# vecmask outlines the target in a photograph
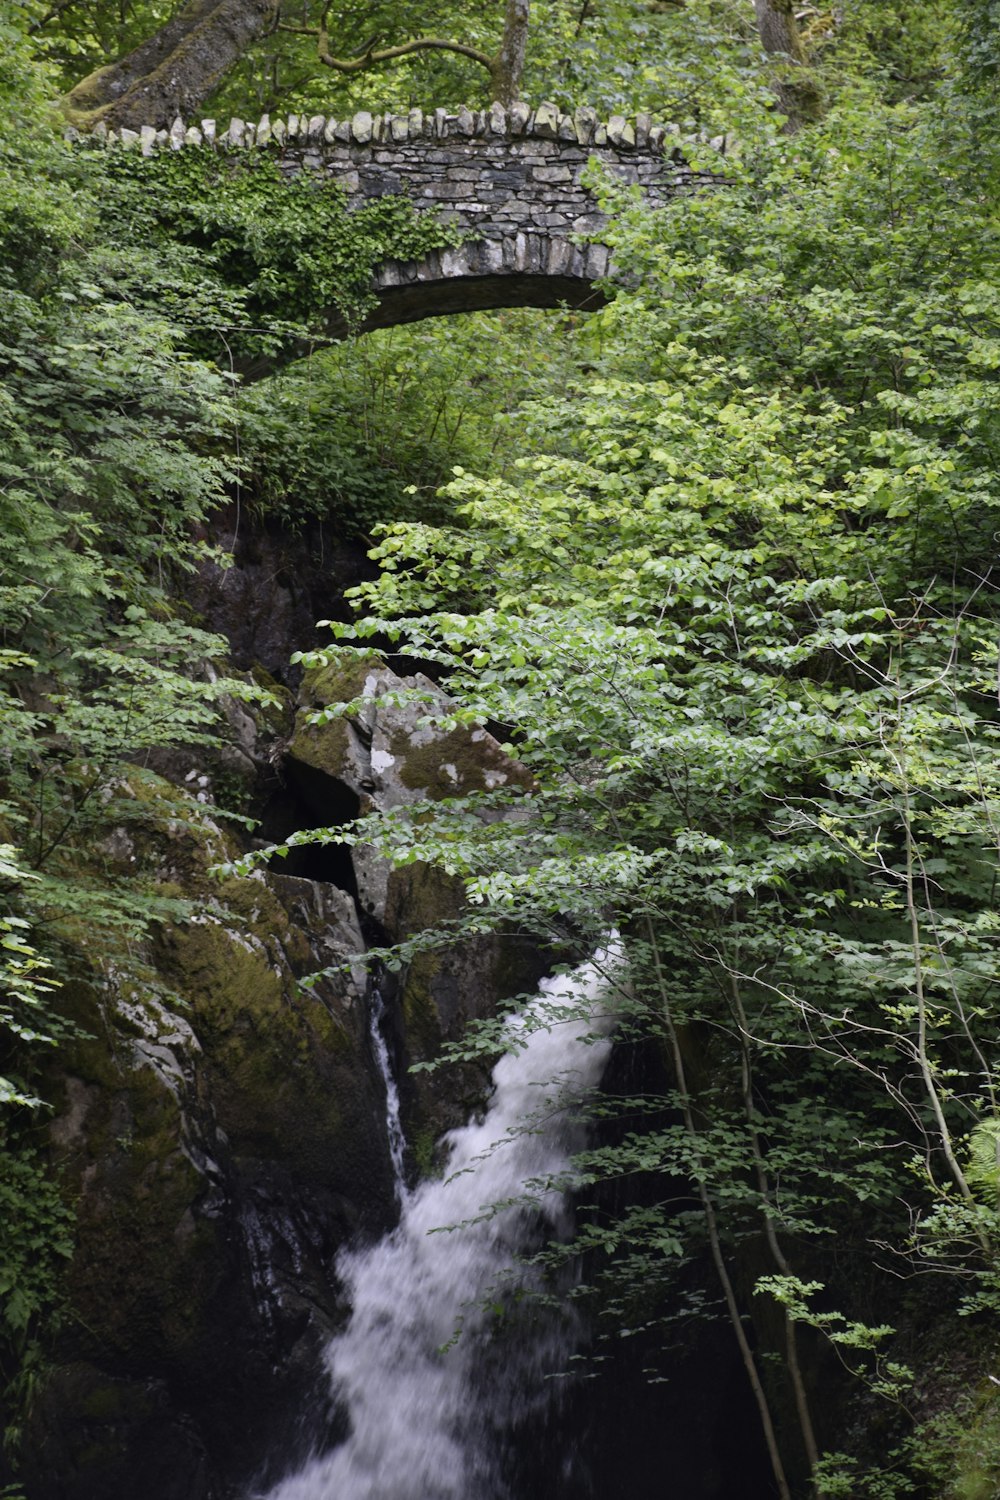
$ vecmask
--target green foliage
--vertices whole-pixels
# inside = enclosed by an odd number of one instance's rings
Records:
[[[962,65],[964,80],[974,89],[990,92],[994,91],[1000,64],[1000,49],[998,45],[998,24],[1000,20],[1000,9],[995,0],[958,0],[957,17],[959,22],[958,41],[958,54]]]
[[[497,729],[531,774],[522,784],[361,820],[349,834],[402,865],[424,860],[465,881],[469,914],[448,930],[416,937],[394,962],[458,935],[516,927],[567,955],[592,951],[617,927],[626,961],[610,978],[622,1045],[641,1040],[670,1080],[658,1094],[598,1103],[603,1134],[579,1159],[569,1185],[581,1194],[582,1295],[616,1336],[727,1311],[762,1413],[797,1410],[802,1460],[774,1460],[781,1493],[905,1495],[929,1472],[931,1442],[900,1443],[878,1465],[819,1451],[798,1351],[822,1343],[898,1409],[907,1383],[888,1326],[904,1310],[893,1279],[873,1265],[860,1280],[839,1246],[904,1271],[933,1272],[969,1316],[995,1320],[1000,1299],[996,1150],[1000,1058],[995,1025],[998,841],[996,530],[1000,313],[990,7],[973,0],[922,8],[860,0],[807,18],[807,45],[830,108],[820,126],[782,136],[749,7],[697,0],[680,7],[602,1],[540,10],[529,65],[528,92],[736,130],[743,159],[699,153],[725,184],[653,215],[609,187],[620,292],[572,379],[521,344],[513,385],[480,321],[466,333],[406,332],[316,359],[274,385],[234,398],[229,373],[281,347],[302,349],[360,310],[372,262],[448,243],[449,232],[386,200],[347,220],[341,195],[308,175],[283,184],[269,155],[69,153],[44,128],[44,90],[14,32],[0,84],[22,90],[31,127],[0,132],[0,584],[4,915],[0,928],[9,1101],[23,1113],[32,1100],[31,1050],[59,1040],[58,965],[87,950],[85,927],[121,948],[164,908],[105,877],[94,833],[151,748],[210,735],[219,696],[244,690],[202,666],[223,648],[190,625],[173,599],[209,508],[235,483],[282,523],[317,515],[361,535],[383,521],[355,627],[338,627],[339,650],[369,656],[373,642],[435,669],[453,698],[436,723]],[[12,1336],[20,1353],[52,1307],[64,1231],[28,1156],[17,1154],[14,1213],[44,1249]],[[280,37],[247,59],[262,107],[280,99],[342,114],[372,83],[316,85],[307,39]],[[139,36],[160,13],[154,4],[109,17],[82,0],[44,32],[63,67]],[[479,95],[479,76],[444,56],[414,60],[382,83],[388,104],[439,104]],[[342,31],[453,29],[447,6],[397,4],[342,11]],[[462,18],[463,40],[495,44],[501,7]],[[499,1037],[493,1022],[455,1049],[462,1059],[490,1056]],[[992,1481],[990,1449],[955,1481],[956,1496]],[[496,322],[509,352],[517,319]]]
[[[226,153],[211,151],[162,152],[148,158],[131,149],[94,149],[94,169],[108,185],[101,232],[115,245],[144,245],[186,274],[186,285],[167,285],[161,268],[144,292],[134,271],[129,278],[141,299],[162,308],[175,302],[190,347],[226,365],[261,351],[273,351],[286,338],[304,339],[327,336],[329,327],[359,318],[371,305],[370,283],[373,266],[386,259],[411,260],[458,242],[458,233],[432,216],[419,215],[403,194],[369,200],[349,214],[345,191],[318,173],[304,172],[290,179],[282,175],[275,156],[264,151]]]
[[[4,1125],[0,1130],[0,1154],[4,1166],[0,1179],[0,1390],[7,1415],[2,1444],[8,1454],[16,1453],[21,1437],[21,1414],[28,1409],[41,1361],[41,1336],[51,1331],[61,1315],[64,1302],[61,1275],[73,1251],[74,1215],[64,1202],[44,1158]],[[21,1490],[15,1485],[8,1490],[12,1500],[21,1500]]]
[[[965,1430],[951,1434],[957,1442],[956,1472],[946,1493],[946,1500],[987,1500],[996,1493],[1000,1478],[1000,1415],[995,1390],[982,1393]]]
[[[995,1203],[1000,1192],[1000,1120],[993,1117],[980,1121],[969,1136],[966,1175],[971,1187]]]
[[[53,1045],[70,1031],[52,1004],[52,996],[56,987],[51,976],[52,964],[28,941],[31,922],[9,910],[0,914],[0,1028],[19,1043],[45,1043]],[[21,867],[18,850],[8,843],[0,847],[0,876],[6,900],[10,901],[28,883],[38,883],[39,876]],[[0,1105],[37,1106],[40,1102],[16,1080],[0,1076]]]
[[[528,99],[550,98],[571,108],[585,101],[606,112],[650,110],[662,118],[742,131],[743,120],[770,106],[764,63],[751,7],[719,0],[550,0],[533,11],[524,90]],[[255,44],[225,77],[203,112],[221,117],[267,111],[327,112],[343,117],[370,105],[399,109],[489,102],[487,72],[468,58],[442,51],[419,52],[383,67],[344,76],[321,65],[314,32],[325,12],[319,0],[286,0],[281,25]],[[949,0],[916,8],[901,0],[852,0],[836,7],[804,7],[802,21],[807,47],[829,96],[862,77],[885,98],[920,95],[941,76],[958,20],[966,19],[968,62],[980,72],[991,68],[989,0]],[[108,7],[99,0],[69,0],[54,7],[42,0],[23,0],[34,45],[65,88],[153,35],[173,9],[157,0]],[[331,49],[341,57],[423,36],[451,38],[491,55],[497,49],[505,14],[501,0],[473,10],[438,0],[345,0],[328,19]]]
[[[22,39],[4,18],[0,70],[0,1075],[0,1227],[0,1367],[13,1413],[26,1399],[59,1303],[59,1270],[71,1248],[70,1215],[31,1140],[45,1092],[41,1074],[55,1047],[79,1035],[61,989],[66,977],[97,982],[110,970],[136,975],[136,944],[151,922],[178,909],[137,882],[109,876],[97,834],[143,777],[134,761],[164,747],[218,738],[221,702],[262,695],[212,667],[226,643],[195,627],[172,599],[178,581],[202,556],[195,534],[235,473],[225,451],[236,419],[229,384],[216,369],[190,356],[185,317],[198,297],[190,260],[143,252],[110,230],[112,175],[63,144],[44,104],[45,79],[32,71]]]
[[[515,459],[519,435],[509,416],[527,395],[558,388],[585,333],[574,329],[572,317],[540,312],[508,312],[427,323],[372,333],[363,340],[320,353],[267,382],[244,390],[239,398],[243,491],[261,513],[293,528],[313,517],[332,523],[339,535],[369,535],[377,523],[404,518],[444,518],[450,506],[437,494],[458,461],[504,473]]]
[[[30,1154],[22,1153],[5,1159],[5,1174],[0,1183],[0,1300],[6,1335],[23,1348],[34,1323],[59,1296],[59,1267],[72,1253],[73,1218],[46,1172],[44,1161]]]
[[[821,1338],[897,1404],[907,1377],[865,1299],[899,1305],[887,1276],[870,1293],[845,1275],[831,1244],[875,1240],[899,1267],[930,1268],[992,1299],[998,1260],[989,1146],[1000,1068],[993,993],[997,962],[997,598],[990,579],[996,512],[996,232],[982,183],[993,171],[962,100],[880,108],[844,97],[821,126],[789,143],[760,133],[722,191],[678,202],[657,216],[625,202],[615,236],[618,266],[635,289],[608,309],[598,368],[563,397],[546,396],[521,416],[524,457],[504,478],[459,471],[447,490],[456,520],[386,525],[373,554],[382,572],[356,591],[360,621],[335,628],[334,659],[388,639],[399,658],[433,663],[455,704],[428,723],[496,727],[533,776],[530,784],[364,818],[349,835],[404,865],[422,859],[465,881],[471,930],[514,927],[570,951],[588,952],[617,927],[628,959],[619,1035],[653,1039],[672,1073],[671,1091],[641,1103],[639,1124],[580,1157],[576,1184],[595,1193],[579,1245],[607,1308],[629,1319],[639,1299],[645,1327],[712,1302],[712,1285],[692,1280],[692,1266],[713,1262],[737,1337],[750,1316],[764,1345],[783,1326],[784,1400],[797,1402],[804,1451],[815,1447],[796,1350],[804,1337]],[[887,1468],[860,1473],[840,1454],[810,1463],[823,1494],[911,1493],[918,1457],[903,1447]],[[641,1182],[640,1209],[610,1221],[602,1183]],[[750,1306],[741,1302],[740,1281],[763,1254],[772,1264]],[[765,1415],[778,1377],[746,1347]],[[358,703],[323,710],[320,719],[360,710]]]

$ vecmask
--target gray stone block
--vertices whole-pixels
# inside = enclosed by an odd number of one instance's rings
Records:
[[[592,244],[587,247],[585,261],[587,277],[596,279],[602,277],[607,273],[610,256],[610,252],[607,246],[599,244]]]
[[[445,277],[456,277],[469,273],[469,247],[462,245],[457,247],[443,250],[440,254],[441,274]]]
[[[590,143],[598,122],[596,110],[585,106],[577,109],[573,117],[577,140],[582,146]]]
[[[546,272],[551,275],[561,275],[567,272],[571,258],[572,247],[567,239],[557,238],[549,242],[546,259]]]
[[[531,129],[531,133],[540,138],[554,139],[558,138],[559,122],[559,113],[555,106],[550,103],[544,102],[536,109]]]
[[[504,262],[502,244],[496,241],[484,240],[478,245],[478,269],[485,274],[495,274],[502,270]]]
[[[636,139],[634,127],[625,117],[618,115],[613,115],[607,123],[607,131],[608,139],[615,145],[621,148],[628,149],[635,147]]]

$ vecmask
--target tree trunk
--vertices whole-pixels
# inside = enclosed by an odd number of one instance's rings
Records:
[[[770,55],[783,54],[798,63],[805,63],[805,52],[794,13],[792,0],[755,0],[755,9],[759,34],[765,51]]]
[[[778,64],[777,90],[782,109],[788,117],[788,128],[793,130],[819,116],[821,109],[821,96],[819,88],[808,67],[808,58],[794,13],[793,0],[754,0],[758,31],[764,51]]]
[[[519,91],[525,63],[529,24],[530,0],[507,0],[504,31],[500,47],[490,69],[493,98],[507,108],[520,97]]]
[[[277,0],[188,0],[163,28],[119,61],[99,69],[77,84],[63,100],[64,109],[71,122],[87,128],[102,120],[110,127],[138,129],[142,125],[167,126],[175,116],[191,117],[225,73],[270,26],[277,12]]]

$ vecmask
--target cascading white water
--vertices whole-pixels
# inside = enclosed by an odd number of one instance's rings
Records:
[[[338,1265],[354,1305],[350,1324],[328,1347],[327,1362],[335,1394],[347,1407],[351,1429],[346,1442],[272,1488],[266,1500],[498,1500],[503,1493],[493,1436],[538,1406],[546,1390],[546,1375],[558,1373],[571,1350],[572,1323],[551,1318],[538,1320],[527,1337],[490,1339],[488,1302],[529,1281],[527,1270],[505,1281],[516,1254],[537,1241],[540,1225],[558,1232],[567,1208],[560,1192],[541,1193],[534,1207],[510,1201],[523,1196],[525,1183],[565,1172],[582,1141],[582,1126],[566,1108],[598,1084],[610,1049],[607,1020],[596,1015],[609,955],[598,955],[574,974],[542,983],[538,997],[507,1029],[512,1049],[497,1064],[493,1076],[494,1091],[486,1117],[451,1133],[446,1176],[403,1192],[399,1226],[373,1247],[343,1255]]]
[[[372,986],[369,1030],[376,1062],[386,1093],[386,1125],[395,1190],[397,1201],[402,1202],[405,1190],[404,1181],[404,1167],[406,1143],[401,1121],[399,1092],[391,1065],[383,1028],[385,1012],[384,1000],[379,985]]]

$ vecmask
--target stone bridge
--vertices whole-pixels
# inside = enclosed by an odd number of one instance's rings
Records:
[[[651,204],[660,206],[679,190],[713,180],[710,174],[691,171],[684,158],[685,141],[677,126],[655,126],[647,116],[600,121],[593,110],[580,108],[571,117],[544,103],[532,110],[527,105],[427,114],[412,108],[407,115],[359,113],[344,122],[322,116],[264,117],[254,125],[234,118],[221,133],[210,119],[190,127],[178,118],[170,130],[97,132],[151,154],[159,149],[205,147],[230,151],[266,149],[277,154],[283,172],[317,171],[346,190],[350,208],[387,193],[406,193],[418,208],[438,210],[468,233],[458,248],[431,253],[422,262],[385,262],[376,269],[373,288],[379,301],[364,325],[365,330],[443,314],[517,306],[594,308],[605,300],[596,283],[608,270],[609,250],[599,239],[605,221],[592,192],[581,179],[592,158],[624,183],[638,184]],[[721,137],[711,144],[724,153],[727,142]]]

